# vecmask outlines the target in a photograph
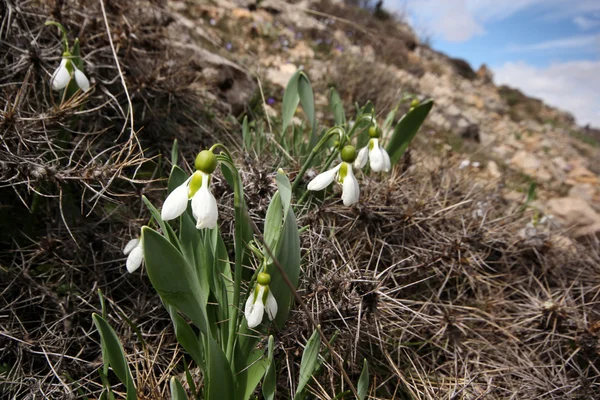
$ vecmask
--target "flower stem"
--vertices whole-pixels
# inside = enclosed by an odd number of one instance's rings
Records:
[[[308,158],[304,163],[299,173],[296,177],[292,185],[291,192],[295,192],[300,184],[303,177],[307,170],[311,164],[315,156],[320,152],[323,147],[332,136],[336,134],[341,136],[345,136],[345,133],[342,127],[335,126],[327,131],[316,145],[311,151]]]

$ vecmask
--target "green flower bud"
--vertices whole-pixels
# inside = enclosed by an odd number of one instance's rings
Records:
[[[196,170],[198,170],[207,174],[212,174],[215,170],[217,166],[217,161],[216,157],[212,151],[208,150],[202,150],[198,155],[195,160],[195,166]]]
[[[380,136],[380,132],[379,128],[374,125],[372,125],[369,129],[368,134],[370,138],[379,138]]]
[[[355,161],[357,155],[355,147],[351,145],[346,145],[341,151],[341,157],[344,162],[351,163]]]
[[[418,99],[414,98],[416,99],[413,99],[410,105],[411,108],[415,108],[415,107],[419,106],[420,103]]]
[[[267,286],[270,284],[271,280],[270,274],[261,272],[261,273],[258,274],[257,281],[258,284],[263,286]]]
[[[189,186],[189,192],[188,197],[190,198],[199,190],[202,185],[202,181],[203,177],[201,172],[196,171],[192,176]]]

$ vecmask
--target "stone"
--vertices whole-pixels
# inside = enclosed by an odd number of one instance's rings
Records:
[[[584,183],[580,184],[577,184],[572,187],[571,188],[568,193],[568,197],[574,197],[584,199],[587,203],[591,203],[593,201],[595,192],[596,192],[595,188],[589,183]]]
[[[576,238],[589,235],[600,235],[600,215],[594,211],[586,201],[580,198],[574,197],[564,197],[562,198],[554,198],[547,201],[545,205],[548,214],[553,215],[565,228],[569,229],[571,234]]]
[[[289,54],[291,59],[296,61],[310,59],[314,58],[315,54],[313,49],[307,45],[305,41],[298,41],[294,47],[289,50]]]
[[[235,8],[230,12],[230,16],[235,19],[251,19],[253,18],[252,14],[248,9],[240,8]]]
[[[492,160],[488,162],[487,166],[487,170],[490,176],[495,179],[499,179],[503,176],[496,162]]]
[[[536,156],[524,150],[520,150],[514,155],[510,161],[511,164],[529,174],[533,174],[539,167],[540,169],[541,164],[540,160],[535,157]]]
[[[267,77],[271,82],[284,88],[286,87],[289,80],[296,71],[297,67],[293,64],[280,64],[279,66],[267,69]]]

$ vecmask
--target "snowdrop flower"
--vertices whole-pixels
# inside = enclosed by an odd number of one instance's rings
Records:
[[[162,207],[161,216],[164,221],[175,219],[185,212],[187,208],[188,200],[191,199],[192,212],[195,219],[197,229],[207,228],[212,229],[216,227],[218,216],[218,209],[216,200],[210,189],[211,174],[215,171],[217,164],[216,156],[210,150],[203,150],[198,155],[195,161],[196,172],[181,185],[172,191],[166,199]]]
[[[368,158],[370,162],[370,168],[375,172],[389,172],[391,168],[391,163],[390,158],[386,150],[380,146],[379,142],[380,132],[374,125],[369,128],[369,135],[370,139],[368,145],[360,150],[353,165],[360,170],[365,166]]]
[[[137,239],[133,239],[128,242],[123,251],[124,255],[128,256],[126,263],[127,272],[132,273],[140,267],[144,261],[144,257],[142,244],[141,240]]]
[[[51,82],[53,90],[61,90],[67,87],[73,77],[74,77],[78,87],[87,92],[90,88],[90,84],[88,79],[82,71],[77,68],[71,59],[71,53],[65,52],[59,66],[52,75]]]
[[[471,165],[470,160],[466,159],[460,162],[458,169],[461,170]]]
[[[345,146],[341,152],[342,162],[335,167],[318,175],[309,182],[307,189],[311,191],[318,191],[326,188],[335,180],[342,185],[342,199],[344,205],[349,206],[358,202],[360,193],[358,182],[353,172],[352,164],[356,158],[356,149],[352,146]]]
[[[245,305],[245,316],[249,328],[256,328],[262,321],[265,310],[270,321],[272,321],[276,316],[278,308],[276,300],[270,290],[269,286],[271,279],[270,274],[262,272],[258,274],[257,283],[252,294],[249,297]]]

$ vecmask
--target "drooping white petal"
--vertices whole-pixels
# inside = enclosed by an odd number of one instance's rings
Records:
[[[354,162],[354,167],[358,169],[362,169],[366,164],[369,156],[368,151],[369,151],[368,146],[365,146],[359,151],[357,156]]]
[[[161,217],[164,221],[168,221],[176,218],[185,212],[187,207],[188,199],[188,183],[191,178],[189,178],[183,184],[179,186],[170,193],[163,204],[161,212]]]
[[[52,76],[51,80],[52,88],[57,91],[65,88],[68,84],[71,78],[69,71],[67,69],[66,65],[68,61],[67,59],[63,58],[59,66],[55,71]]]
[[[85,92],[87,92],[90,88],[90,84],[88,79],[83,72],[78,69],[74,66],[74,75],[77,85]]]
[[[138,245],[131,251],[127,259],[126,264],[127,269],[129,273],[132,273],[140,267],[143,261],[143,249],[141,245]]]
[[[318,175],[314,178],[308,183],[307,189],[311,191],[316,191],[323,190],[333,182],[336,176],[336,175],[342,164],[340,164],[333,168],[329,170]]]
[[[382,155],[384,159],[384,166],[383,171],[385,172],[389,172],[391,169],[391,161],[389,155],[385,149],[381,148]]]
[[[278,309],[277,303],[275,297],[273,296],[271,291],[269,290],[265,306],[265,309],[267,313],[269,320],[273,320],[276,316]]]
[[[369,157],[370,165],[371,169],[375,172],[381,172],[385,166],[385,162],[383,154],[378,142],[378,139],[372,139],[373,145],[369,152]]]
[[[247,320],[251,314],[253,310],[254,302],[254,292],[252,292],[248,298],[245,304],[245,307],[244,314],[246,318]]]
[[[139,239],[131,239],[127,244],[124,249],[123,252],[124,255],[128,255],[139,243]]]
[[[466,159],[460,162],[458,169],[463,169],[469,166],[470,164],[470,160]]]
[[[253,300],[250,307],[246,307],[245,314],[249,328],[254,328],[258,326],[262,321],[264,313],[264,306],[262,298],[264,293],[265,287],[261,285],[258,285],[258,293],[256,297],[256,301],[254,301],[254,297],[251,293],[249,300]]]
[[[359,187],[358,182],[352,170],[352,165],[348,163],[347,174],[344,178],[342,185],[342,198],[344,206],[349,206],[355,204],[359,199],[360,191]]]
[[[213,194],[212,194],[208,185],[208,179],[206,176],[201,187],[192,198],[192,212],[197,221],[196,226],[197,229],[207,228],[211,229],[216,228],[218,216],[218,208],[216,200]]]

